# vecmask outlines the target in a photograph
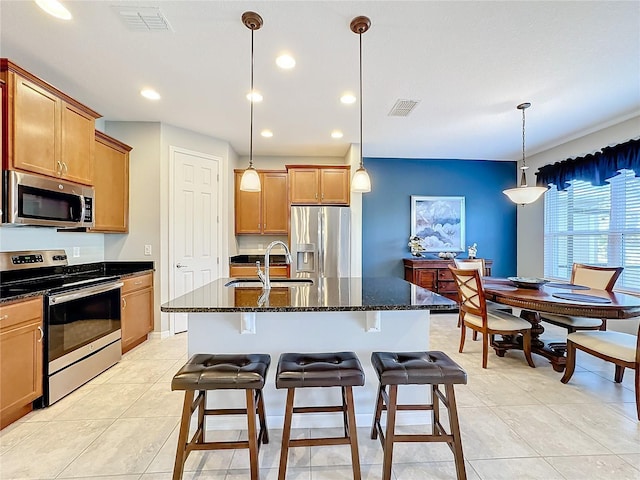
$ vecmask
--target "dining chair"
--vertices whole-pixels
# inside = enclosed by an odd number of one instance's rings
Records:
[[[582,331],[571,333],[567,336],[567,355],[565,372],[561,380],[562,383],[568,383],[574,373],[576,360],[576,350],[580,350],[604,360],[615,364],[614,382],[618,383],[622,382],[625,367],[635,369],[635,393],[637,417],[640,421],[640,324],[636,335],[612,331]]]
[[[485,276],[487,272],[484,258],[464,259],[459,259],[455,258],[454,261],[457,269],[475,269],[479,271],[481,278]],[[511,307],[487,300],[487,308],[489,311],[496,310],[501,310],[510,313],[512,312]],[[473,341],[477,340],[478,331],[473,331]],[[459,313],[457,327],[461,327],[461,317]]]
[[[623,271],[623,267],[601,267],[578,263],[574,263],[572,269],[571,284],[583,286],[601,290],[612,291],[617,280]],[[540,313],[541,320],[554,325],[565,328],[571,333],[581,330],[606,330],[606,319],[591,318],[559,315],[548,313]]]
[[[487,364],[489,345],[494,343],[495,334],[506,335],[512,335],[521,334],[523,351],[529,367],[536,368],[531,356],[531,323],[508,312],[497,310],[488,310],[479,271],[475,269],[459,269],[449,266],[456,284],[460,299],[461,334],[459,352],[463,352],[467,327],[482,334],[482,368],[487,368]]]
[[[456,268],[461,269],[475,269],[479,271],[481,277],[486,276],[486,267],[484,258],[462,259],[454,258],[454,262],[456,266]]]

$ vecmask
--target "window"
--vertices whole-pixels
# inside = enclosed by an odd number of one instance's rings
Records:
[[[618,175],[608,179],[604,186],[593,186],[589,182],[574,180],[566,190],[559,192],[554,184],[545,195],[544,256],[544,277],[569,280],[573,263],[583,263],[601,266],[623,266],[624,270],[616,285],[616,290],[640,292],[640,178],[636,177],[633,170],[620,170]]]

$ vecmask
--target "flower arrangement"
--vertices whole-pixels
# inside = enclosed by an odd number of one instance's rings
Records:
[[[471,259],[475,259],[477,254],[477,243],[474,243],[470,246],[468,246],[468,258]]]
[[[422,243],[422,239],[416,235],[410,236],[408,245],[410,248],[411,254],[416,257],[422,257],[422,252],[426,251]]]

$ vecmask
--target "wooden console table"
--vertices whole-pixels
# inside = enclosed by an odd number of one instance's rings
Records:
[[[451,273],[448,268],[450,265],[455,267],[454,260],[418,258],[403,258],[405,276],[405,280],[449,298],[455,301],[458,301],[457,289]],[[485,259],[485,276],[491,276],[492,260]]]

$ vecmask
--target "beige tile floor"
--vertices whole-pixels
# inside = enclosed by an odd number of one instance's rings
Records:
[[[456,315],[432,315],[431,349],[445,351],[468,372],[469,384],[456,387],[468,479],[617,479],[640,479],[640,422],[636,421],[632,372],[628,372],[622,385],[612,382],[613,370],[610,365],[585,355],[579,355],[577,371],[569,385],[560,384],[560,377],[543,358],[534,356],[537,369],[528,368],[520,352],[509,353],[503,359],[491,354],[487,370],[480,368],[481,343],[468,340],[465,353],[457,353],[459,330],[455,328]],[[179,335],[165,340],[150,340],[126,355],[119,364],[51,407],[34,412],[0,432],[0,480],[23,479],[162,480],[171,478],[182,394],[170,391],[170,379],[186,359],[186,336]],[[451,479],[456,477],[451,454],[446,445],[400,444],[395,448],[393,474],[395,480]],[[292,449],[288,478],[300,480],[324,480],[351,479],[349,447],[316,447]],[[249,479],[247,450],[192,453],[186,465],[185,479]],[[363,479],[381,479],[382,454],[379,444],[368,438],[368,425],[358,431]],[[260,451],[261,479],[276,479],[281,431],[271,430],[271,442]],[[219,439],[235,439],[247,434],[240,431],[224,431],[214,434]],[[295,432],[295,436],[318,435],[317,431],[301,429]]]

